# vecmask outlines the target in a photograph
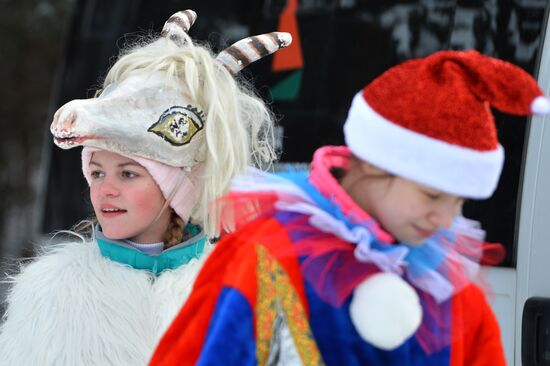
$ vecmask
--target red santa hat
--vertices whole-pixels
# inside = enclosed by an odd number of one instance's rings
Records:
[[[535,80],[526,72],[513,64],[480,54],[476,51],[442,51],[425,58],[410,60],[390,69],[370,83],[354,97],[344,128],[346,144],[356,156],[391,173],[448,193],[470,198],[483,199],[491,196],[497,185],[504,159],[504,151],[498,141],[496,128],[490,106],[506,113],[518,115],[545,114],[550,113],[550,100],[544,97]]]

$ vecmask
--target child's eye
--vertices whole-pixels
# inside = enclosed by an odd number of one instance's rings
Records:
[[[429,192],[425,191],[424,193],[426,197],[427,197],[432,200],[436,200],[440,198],[441,196],[441,194],[439,193]]]
[[[138,174],[135,173],[130,171],[124,171],[123,170],[122,175],[124,178],[128,178],[130,179],[138,177]]]
[[[104,173],[102,171],[96,170],[94,171],[92,171],[90,175],[91,175],[92,179],[95,179],[100,178],[104,176]]]

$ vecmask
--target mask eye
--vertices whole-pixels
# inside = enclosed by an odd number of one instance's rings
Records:
[[[204,121],[203,123],[204,114],[191,106],[183,107],[173,106],[162,114],[157,122],[156,122],[147,130],[163,138],[166,141],[175,146],[181,146],[189,143],[192,139],[203,127]]]

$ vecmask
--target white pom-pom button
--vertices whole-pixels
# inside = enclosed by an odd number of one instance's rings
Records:
[[[531,110],[534,114],[539,115],[545,115],[549,113],[550,113],[550,100],[547,98],[543,96],[539,96],[535,98],[531,104]]]
[[[418,296],[413,288],[400,277],[391,273],[379,273],[370,277],[355,288],[350,307],[351,320],[360,336],[367,342],[376,347],[385,350],[393,350],[401,345],[414,334],[421,323],[422,315],[422,310]]]

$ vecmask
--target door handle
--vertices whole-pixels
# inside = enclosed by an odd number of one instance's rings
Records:
[[[521,348],[522,356],[522,366],[550,366],[550,298],[532,297],[526,301],[523,311]]]

